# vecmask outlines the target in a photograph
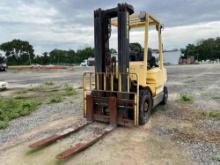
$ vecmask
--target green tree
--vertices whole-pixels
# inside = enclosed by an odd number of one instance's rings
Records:
[[[76,63],[80,63],[81,62],[85,59],[86,59],[90,57],[94,57],[94,48],[88,47],[83,49],[77,50],[77,54]]]
[[[184,49],[181,49],[181,51],[184,55],[185,57],[189,56],[193,56],[196,58],[194,59],[203,60],[207,60],[207,59],[211,60],[220,59],[220,38],[218,37],[216,38],[211,38],[204,40],[200,40],[196,45],[192,44],[188,44]]]
[[[5,57],[1,54],[0,55],[0,64],[5,62],[6,61]]]
[[[23,41],[18,39],[14,39],[14,40],[7,42],[1,44],[0,47],[1,50],[4,51],[8,59],[8,63],[11,64],[15,64],[19,65],[20,64],[31,64],[31,62],[33,59],[35,55],[34,54],[34,50],[32,45],[27,41]]]
[[[76,63],[77,54],[76,53],[74,50],[69,50],[67,53],[67,59],[66,59],[68,64]]]
[[[55,49],[53,50],[49,53],[51,63],[56,64],[61,64],[65,63],[66,56],[67,52],[65,50]]]
[[[49,53],[48,52],[44,52],[43,55],[36,55],[34,61],[36,64],[42,64],[43,65],[50,64],[50,60]]]

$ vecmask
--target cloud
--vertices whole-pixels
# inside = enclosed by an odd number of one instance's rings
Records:
[[[37,52],[49,51],[55,48],[70,49],[78,49],[89,45],[93,46],[93,13],[94,9],[101,8],[107,9],[108,8],[115,7],[118,1],[114,0],[103,1],[99,0],[46,0],[42,1],[36,0],[0,0],[0,43],[16,38],[27,40],[32,44]],[[165,26],[163,33],[164,48],[178,48],[183,47],[188,43],[192,43],[198,41],[199,39],[219,36],[220,20],[220,12],[219,8],[220,4],[220,0],[193,0],[195,1],[187,0],[147,0],[136,1],[128,0],[128,2],[134,5],[136,12],[143,11],[148,11],[160,19]],[[143,41],[143,37],[140,31],[134,31],[131,35],[131,41]],[[112,33],[111,46],[113,47],[117,47],[116,33]],[[152,39],[152,47],[156,46],[156,39]]]
[[[219,32],[220,26],[220,21],[212,21],[214,22],[199,23],[190,25],[169,27],[165,28],[162,32],[162,36],[164,47],[167,49],[177,48],[181,48],[189,43],[192,43],[197,44],[198,41],[203,39],[205,38],[209,38],[213,37],[220,36],[220,30]],[[130,39],[131,42],[141,42],[143,46],[144,41],[143,32],[144,31],[133,31],[135,32],[131,32]],[[158,43],[156,30],[152,30],[149,34],[149,46],[153,48],[158,48]]]
[[[34,23],[35,24],[51,24],[53,21],[53,17],[54,19],[57,15],[58,17],[58,11],[55,9],[51,7],[47,8],[44,8],[32,5],[22,4],[18,4],[18,6],[13,7],[9,5],[4,6],[0,6],[0,12],[1,10],[0,18],[0,22],[3,23],[5,22],[13,24],[19,23],[30,24]]]

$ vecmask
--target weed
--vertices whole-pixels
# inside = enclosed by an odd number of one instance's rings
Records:
[[[7,121],[1,121],[0,119],[0,129],[7,128],[9,124],[9,122]]]
[[[194,97],[192,95],[185,93],[181,93],[180,96],[180,100],[184,102],[193,102],[194,101]]]
[[[194,80],[189,80],[185,82],[188,83],[190,84],[191,83],[197,82]]]
[[[68,96],[75,95],[76,93],[76,92],[74,88],[70,86],[66,83],[64,86],[65,95]]]
[[[49,103],[58,103],[63,101],[63,97],[59,96],[54,96],[50,98],[49,99]]]
[[[220,155],[215,155],[217,156],[212,157],[212,159],[220,162]]]
[[[215,118],[220,119],[220,111],[216,110],[216,111],[208,112],[204,111],[200,113],[203,115],[203,116]]]
[[[2,109],[0,109],[0,130],[2,128],[6,128],[8,125],[9,120],[8,117]]]
[[[55,84],[51,81],[46,81],[44,84],[48,86],[51,86]]]
[[[14,99],[23,99],[27,97],[23,95],[19,95],[14,97],[16,98]]]
[[[213,111],[208,113],[209,117],[211,117],[215,118],[220,119],[220,111]]]
[[[25,99],[7,98],[1,98],[0,103],[0,128],[5,128],[8,126],[8,122],[13,119],[20,117],[20,116],[24,116],[29,114],[36,109],[39,104],[39,101],[36,99]]]
[[[220,96],[216,96],[212,97],[212,99],[216,100],[220,100]]]

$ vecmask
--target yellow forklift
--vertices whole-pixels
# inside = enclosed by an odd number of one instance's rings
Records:
[[[159,104],[166,104],[168,96],[168,91],[165,85],[167,80],[167,72],[163,64],[163,48],[161,36],[162,27],[159,21],[151,15],[145,12],[141,12],[140,14],[134,14],[133,6],[126,4],[120,4],[115,8],[104,10],[99,9],[94,12],[95,64],[95,73],[85,73],[83,80],[84,116],[90,121],[97,121],[109,123],[113,125],[134,126],[145,124],[148,120],[152,109]],[[140,28],[144,29],[144,51],[140,50],[135,52],[129,49],[129,31],[135,28]],[[152,50],[148,47],[149,29],[153,27],[156,29],[158,36],[158,45],[159,61],[157,62],[152,54]],[[118,33],[118,61],[113,55],[112,57],[109,48],[109,40],[111,36],[111,26],[117,27]],[[94,87],[91,82],[95,81]]]
[[[148,120],[152,109],[159,104],[166,104],[168,96],[168,92],[165,85],[167,80],[167,73],[163,63],[163,55],[161,35],[161,31],[162,27],[160,23],[157,19],[145,12],[138,14],[134,14],[133,6],[126,4],[118,4],[118,6],[114,8],[105,10],[99,9],[94,11],[95,66],[95,72],[86,72],[83,76],[83,91],[84,115],[87,119],[86,122],[78,123],[71,125],[71,127],[62,129],[53,135],[45,137],[29,145],[29,147],[34,149],[47,146],[69,135],[80,131],[88,125],[93,123],[93,121],[108,123],[109,125],[103,129],[95,128],[93,134],[83,141],[79,142],[57,155],[56,158],[61,160],[66,159],[84,150],[97,142],[107,134],[115,129],[117,125],[126,126],[136,126],[145,124]],[[129,44],[129,30],[133,28],[144,28],[144,52],[140,45],[136,44],[135,50],[130,46],[135,44]],[[158,34],[158,45],[159,61],[157,62],[148,46],[149,30],[150,26],[155,27]],[[109,41],[111,34],[111,29],[112,25],[118,27],[118,59],[112,55],[109,49]]]

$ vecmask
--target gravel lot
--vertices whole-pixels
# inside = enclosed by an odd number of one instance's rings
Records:
[[[156,164],[190,164],[219,165],[220,163],[212,158],[220,154],[220,120],[215,118],[206,117],[200,112],[210,112],[220,110],[220,99],[213,98],[220,95],[220,64],[212,65],[206,64],[204,65],[168,66],[168,78],[169,100],[167,105],[157,107],[152,116],[148,124],[142,127],[130,129],[124,128],[117,129],[104,139],[82,153],[67,161],[61,163],[70,164]],[[0,131],[0,161],[6,164],[39,164],[39,159],[41,164],[55,164],[54,160],[54,156],[72,143],[76,139],[86,136],[83,132],[79,135],[74,135],[44,150],[32,155],[27,155],[27,145],[34,140],[57,131],[61,128],[69,126],[76,121],[82,120],[82,102],[81,91],[79,88],[77,94],[72,100],[66,98],[65,102],[48,105],[41,105],[38,110],[32,113],[31,115],[13,120],[8,128]],[[67,70],[43,72],[35,71],[25,71],[25,73],[10,71],[7,73],[0,73],[0,80],[5,80],[10,83],[12,90],[18,86],[36,84],[51,80],[55,82],[69,82],[81,87],[81,82],[82,72],[88,70],[92,70],[92,68],[77,68],[73,70]],[[192,103],[184,103],[179,100],[180,93],[187,93],[193,96],[194,100]]]
[[[13,86],[17,84],[23,85],[32,84],[37,84],[42,83],[46,81],[64,82],[68,82],[81,83],[82,79],[82,75],[84,71],[92,70],[94,68],[90,67],[76,67],[72,68],[57,70],[35,70],[31,71],[27,70],[21,71],[12,70],[8,70],[8,72],[0,72],[0,81],[5,81],[9,83]]]

